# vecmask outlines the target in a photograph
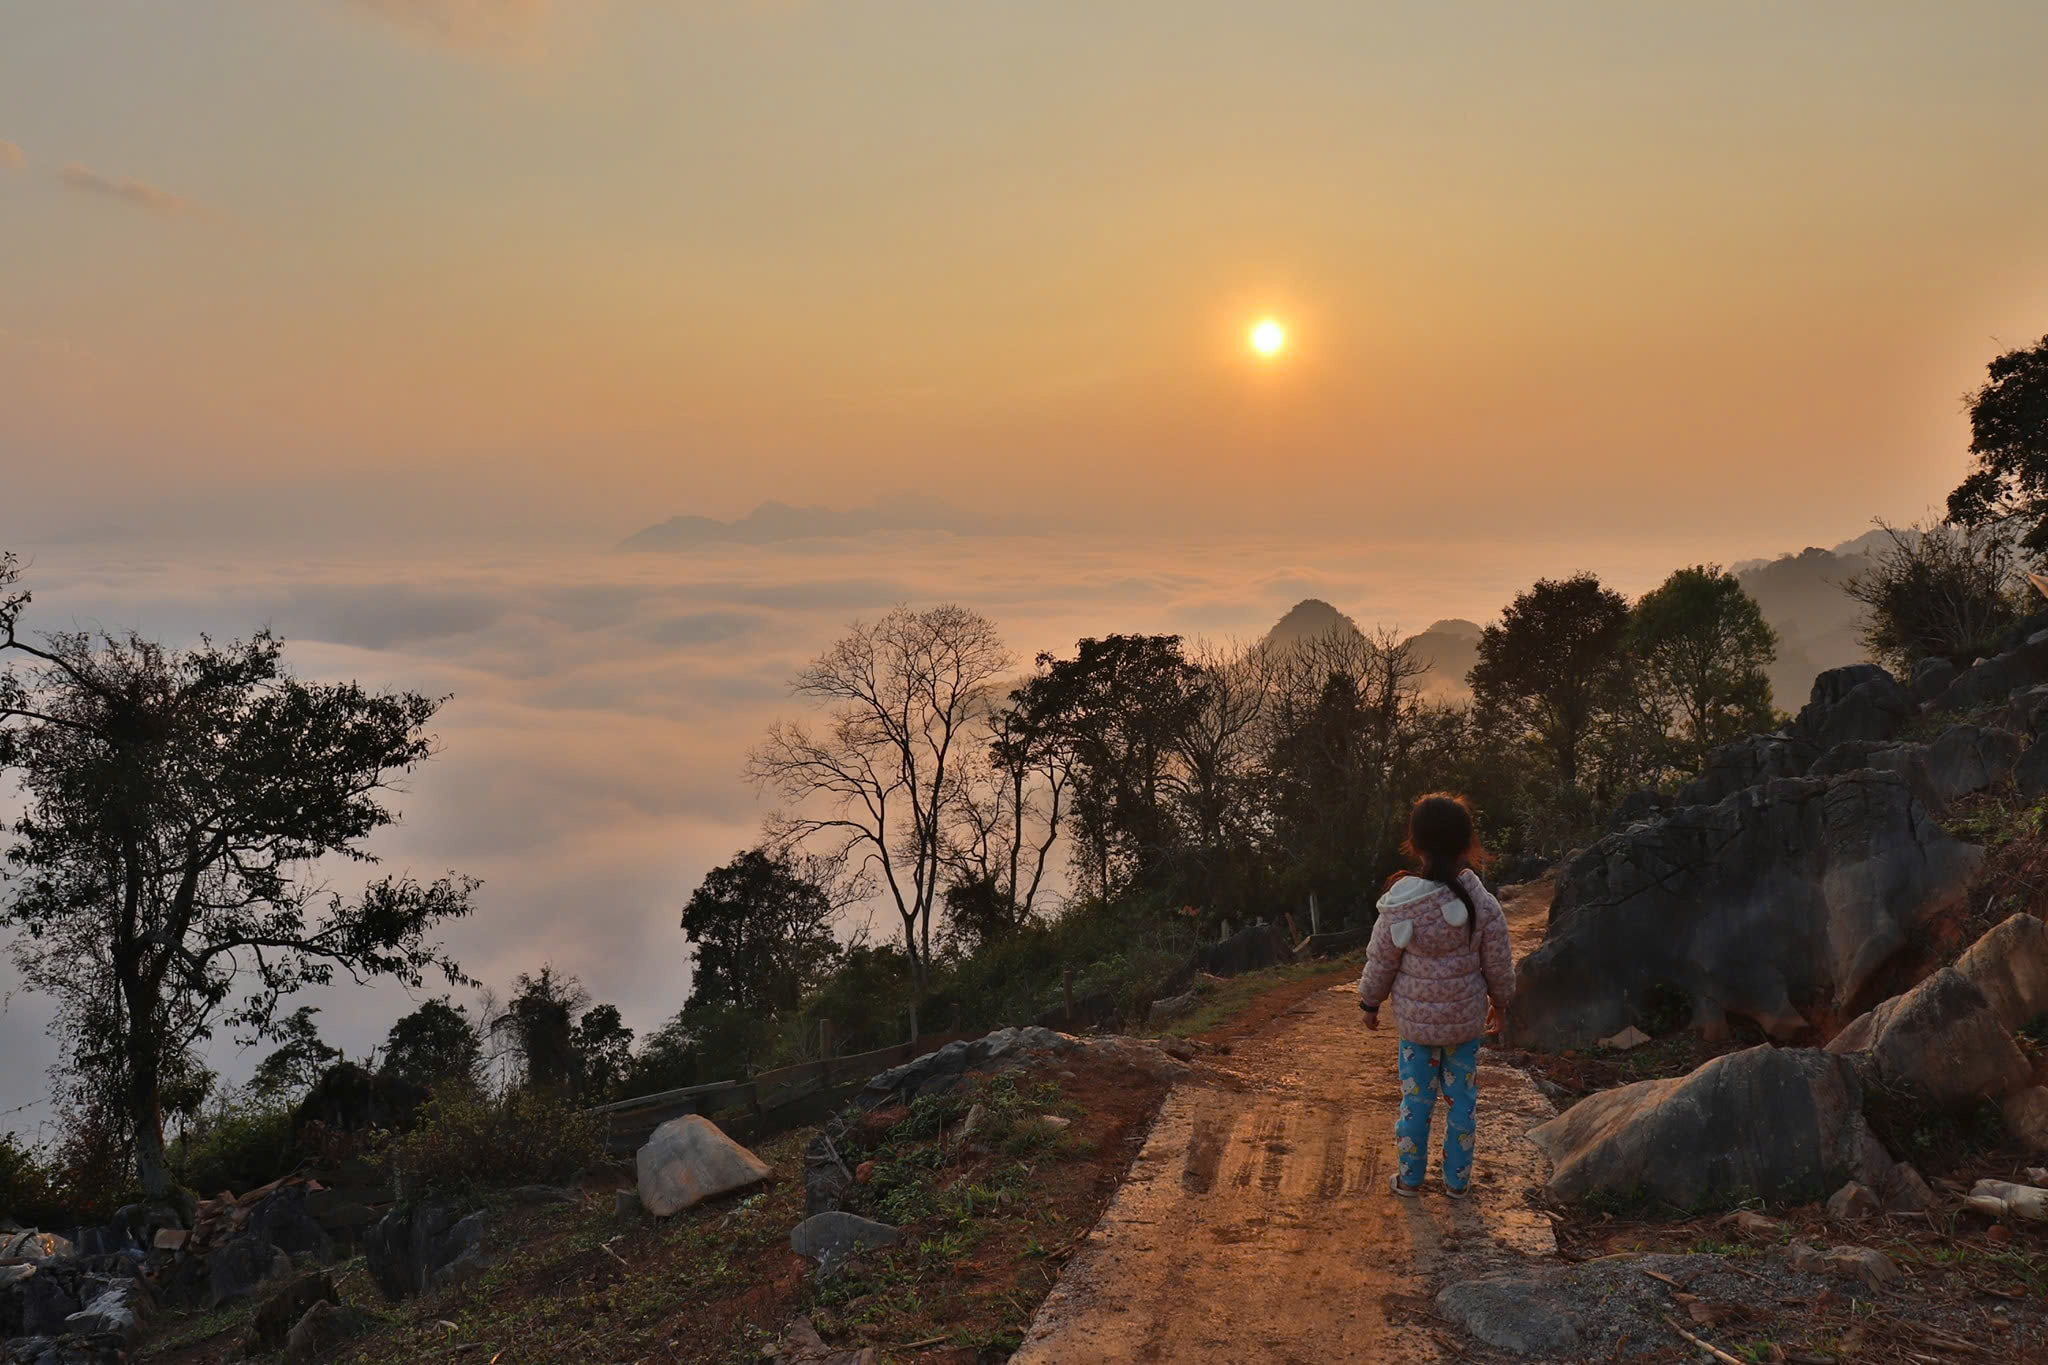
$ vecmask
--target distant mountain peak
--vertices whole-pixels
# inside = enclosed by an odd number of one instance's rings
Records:
[[[1308,598],[1296,603],[1266,635],[1266,644],[1278,646],[1294,645],[1307,640],[1323,638],[1333,633],[1356,635],[1363,634],[1353,619],[1322,599]]]

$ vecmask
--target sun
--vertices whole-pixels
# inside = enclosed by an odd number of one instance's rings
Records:
[[[1249,344],[1261,357],[1272,358],[1284,348],[1287,338],[1286,330],[1277,320],[1267,318],[1259,321],[1252,328],[1249,335]]]

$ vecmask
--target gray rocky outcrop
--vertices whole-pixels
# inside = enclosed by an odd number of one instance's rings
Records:
[[[1532,1130],[1529,1136],[1552,1162],[1551,1191],[1565,1199],[1656,1200],[1683,1208],[1709,1208],[1755,1199],[1807,1201],[1821,1198],[1851,1179],[1875,1186],[1885,1183],[1894,1165],[1863,1120],[1861,1079],[1848,1060],[1816,1049],[1779,1049],[1764,1045],[1711,1060],[1685,1077],[1646,1081],[1589,1096],[1564,1114]]]
[[[1875,664],[1859,664],[1825,671],[1816,677],[1808,702],[1794,722],[1793,730],[1823,751],[1845,741],[1882,741],[1891,739],[1919,715],[1919,707],[1910,693],[1890,673]]]
[[[1959,674],[1959,670],[1953,662],[1945,658],[1933,657],[1920,659],[1913,668],[1908,688],[1916,701],[1924,703],[1933,701],[1949,688]]]
[[[2008,729],[1968,724],[1952,725],[1932,742],[1847,741],[1825,752],[1808,771],[1807,777],[1827,777],[1865,769],[1895,772],[1906,778],[1919,800],[1932,811],[1941,812],[1960,797],[1989,789],[2011,775],[2026,746],[2021,736]]]
[[[312,1304],[289,1332],[285,1344],[286,1359],[296,1365],[303,1365],[325,1357],[338,1347],[370,1330],[376,1320],[366,1311],[353,1305],[344,1306],[323,1300]]]
[[[290,1275],[293,1267],[289,1253],[258,1237],[244,1235],[212,1250],[203,1260],[206,1279],[205,1306],[209,1311],[259,1291],[272,1282]]]
[[[1712,1029],[1731,1013],[1754,1019],[1773,1038],[1797,1040],[1808,1027],[1803,1010],[1818,1004],[1840,1013],[1863,1007],[1877,975],[1919,924],[1962,892],[1983,854],[1943,830],[1899,773],[1861,769],[1829,777],[1778,780],[1728,796],[1712,806],[1686,806],[1660,821],[1611,834],[1569,860],[1561,873],[1545,942],[1520,963],[1507,1037],[1513,1044],[1551,1052],[1576,1047],[1647,1022],[1660,996],[1683,995],[1700,1023]]]
[[[1951,712],[1969,712],[2003,703],[2016,692],[2048,682],[2048,631],[2037,631],[2018,647],[1988,659],[1981,660],[1961,672],[1950,685],[1934,698],[1932,705]]]
[[[921,1094],[940,1093],[957,1085],[961,1076],[970,1071],[997,1069],[1035,1051],[1059,1052],[1076,1046],[1073,1038],[1038,1026],[999,1029],[979,1039],[957,1041],[869,1079],[855,1103],[870,1110],[889,1103],[910,1101]]]
[[[1680,788],[1675,806],[1714,805],[1732,795],[1773,780],[1804,776],[1821,754],[1821,749],[1808,739],[1787,733],[1746,737],[1711,752],[1700,775]]]
[[[790,1235],[791,1250],[796,1254],[818,1262],[820,1276],[829,1275],[849,1258],[868,1249],[896,1245],[902,1237],[897,1227],[842,1211],[828,1211],[808,1217],[793,1229]]]
[[[1983,1099],[1998,1099],[2030,1084],[2031,1068],[2007,1028],[1992,1009],[1983,991],[1954,968],[1943,968],[1928,976],[1908,992],[1888,999],[1850,1023],[1827,1045],[1829,1053],[1856,1058],[1869,1085],[1917,1103],[1951,1111],[1967,1109]]]
[[[323,1270],[300,1275],[278,1286],[261,1302],[252,1316],[243,1344],[245,1353],[252,1356],[272,1354],[285,1348],[293,1328],[316,1303],[339,1304],[338,1294],[332,1276]]]
[[[643,1205],[654,1217],[666,1217],[707,1200],[761,1183],[772,1176],[772,1168],[701,1115],[690,1114],[661,1124],[636,1154],[637,1187]]]
[[[364,1242],[367,1267],[383,1294],[394,1302],[465,1277],[488,1264],[486,1245],[488,1215],[481,1211],[470,1212],[452,1201],[431,1201],[389,1213],[371,1229]]]

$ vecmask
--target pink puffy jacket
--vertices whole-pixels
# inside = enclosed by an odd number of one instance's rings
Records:
[[[1397,1032],[1402,1039],[1427,1046],[1455,1046],[1484,1034],[1488,998],[1505,1014],[1514,990],[1513,963],[1505,917],[1498,903],[1471,870],[1459,874],[1478,909],[1477,923],[1468,937],[1466,906],[1446,884],[1409,875],[1398,880],[1378,902],[1378,917],[1357,991],[1363,1005],[1376,1006],[1392,994]]]

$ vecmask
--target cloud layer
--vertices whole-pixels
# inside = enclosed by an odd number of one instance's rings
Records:
[[[469,50],[501,50],[522,48],[534,41],[550,10],[549,0],[350,0],[355,7],[401,27],[414,36],[451,47]]]
[[[168,641],[237,637],[268,624],[286,637],[288,662],[301,675],[453,695],[435,723],[443,753],[416,773],[400,803],[404,819],[377,846],[389,867],[431,876],[452,868],[485,878],[479,915],[447,936],[470,973],[498,986],[548,960],[622,1008],[633,1028],[652,1029],[682,1003],[688,980],[679,909],[704,872],[755,840],[764,808],[740,776],[745,752],[773,718],[797,714],[786,682],[855,617],[872,617],[900,602],[960,601],[995,619],[1021,666],[1038,650],[1069,651],[1079,636],[1121,630],[1248,638],[1261,634],[1300,596],[1322,596],[1360,620],[1416,628],[1447,615],[1484,619],[1534,574],[1577,568],[1577,552],[1520,544],[1510,551],[1261,542],[1096,544],[1049,538],[965,538],[901,532],[797,550],[729,546],[661,556],[613,554],[329,561],[121,549],[119,541],[9,544],[29,558],[34,628],[133,627]],[[0,1110],[35,1098],[50,1058],[39,1001],[18,996],[0,1017]],[[330,1040],[361,1056],[410,1005],[401,991],[348,989],[310,995]],[[1658,551],[1600,565],[1619,586],[1638,591],[1671,566]],[[231,1076],[245,1075],[255,1058],[221,1042],[213,1061]],[[340,889],[361,872],[336,869]],[[0,996],[13,984],[0,966]]]
[[[0,140],[0,170],[16,170],[24,168],[27,163],[26,155],[20,146],[10,141]]]

